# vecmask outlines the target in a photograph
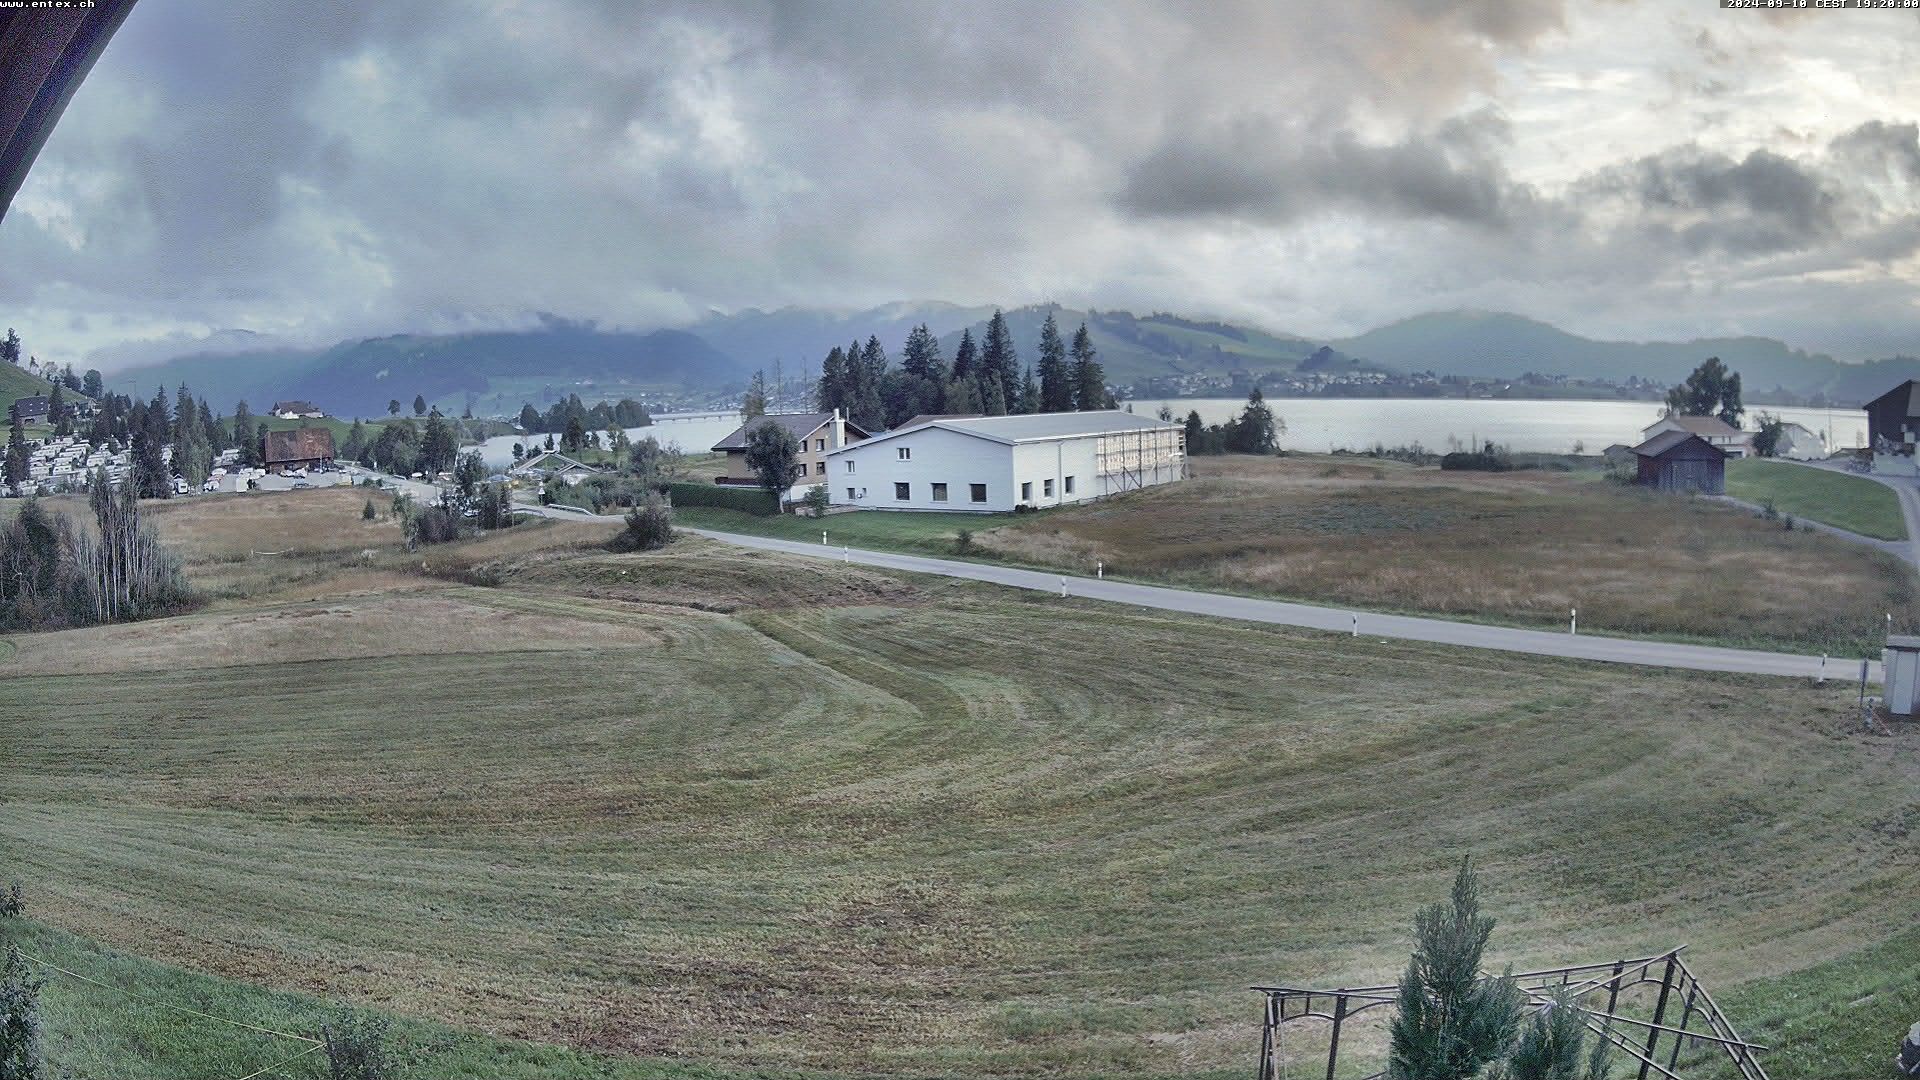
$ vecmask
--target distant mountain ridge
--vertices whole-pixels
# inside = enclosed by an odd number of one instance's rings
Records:
[[[484,411],[512,413],[525,400],[541,405],[557,394],[619,394],[640,386],[687,397],[737,392],[753,371],[780,367],[787,378],[816,373],[827,350],[876,335],[894,357],[912,326],[927,323],[950,361],[963,328],[980,338],[993,307],[904,301],[856,312],[795,308],[708,315],[685,329],[613,330],[546,317],[535,330],[367,338],[317,350],[275,349],[188,355],[116,374],[109,384],[144,395],[184,381],[224,409],[243,397],[258,410],[278,399],[308,398],[338,416],[380,416],[392,398],[409,404],[416,393],[445,406],[465,398]],[[1066,339],[1085,321],[1111,382],[1124,385],[1159,376],[1354,370],[1512,378],[1523,374],[1678,382],[1707,356],[1718,356],[1741,375],[1748,394],[1825,395],[1837,403],[1863,403],[1904,378],[1920,377],[1920,360],[1905,356],[1853,365],[1762,337],[1711,338],[1685,342],[1625,342],[1588,339],[1534,319],[1502,312],[1456,311],[1419,314],[1345,339],[1316,339],[1225,321],[1170,314],[1029,305],[1004,309],[1023,366],[1036,363],[1040,325],[1051,311]]]

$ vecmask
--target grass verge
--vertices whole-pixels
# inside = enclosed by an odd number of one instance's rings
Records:
[[[1778,512],[1816,521],[1878,539],[1899,541],[1908,537],[1897,495],[1881,483],[1865,477],[1786,462],[1746,458],[1730,461],[1726,468],[1727,495],[1764,505],[1770,502]]]

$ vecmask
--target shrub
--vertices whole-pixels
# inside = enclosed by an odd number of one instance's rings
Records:
[[[667,485],[668,495],[674,507],[705,506],[734,510],[760,516],[772,516],[778,512],[776,501],[762,490],[726,487],[688,482],[675,482]]]
[[[1462,471],[1488,471],[1492,472],[1509,471],[1513,467],[1511,458],[1507,450],[1490,442],[1477,451],[1458,451],[1446,454],[1440,460],[1440,466],[1443,470]]]
[[[377,519],[377,511],[370,497],[364,504],[362,514],[362,521],[372,521]]]
[[[642,551],[657,550],[668,545],[673,537],[671,508],[657,496],[649,494],[626,515],[626,529],[615,537],[610,546],[619,551]]]
[[[22,915],[24,910],[22,889],[18,882],[12,882],[4,894],[0,894],[0,917],[17,917]]]
[[[385,1080],[398,1074],[388,1046],[390,1022],[384,1017],[359,1015],[344,1009],[320,1029],[328,1067],[328,1080]]]
[[[820,484],[809,488],[807,493],[803,500],[803,504],[809,516],[816,519],[824,517],[827,513],[831,503],[825,484]]]
[[[963,528],[957,531],[953,546],[958,554],[970,554],[974,549],[974,540],[972,530]]]
[[[460,520],[450,508],[444,505],[431,507],[414,514],[407,522],[407,539],[410,547],[450,542],[460,537]]]
[[[0,1076],[13,1080],[36,1080],[43,1074],[39,1038],[38,993],[43,983],[31,976],[24,956],[16,945],[9,944],[0,971]]]

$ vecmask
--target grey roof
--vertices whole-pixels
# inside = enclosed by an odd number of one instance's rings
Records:
[[[768,414],[748,421],[710,448],[714,451],[745,450],[751,431],[767,421],[777,423],[786,428],[797,439],[804,439],[835,418],[832,412],[821,413]],[[846,427],[849,432],[863,438],[867,436],[866,432],[850,421],[846,421]]]
[[[895,426],[892,430],[902,430],[922,426],[928,423],[941,420],[974,419],[985,415],[980,413],[959,413],[957,414],[918,414]]]
[[[931,421],[914,427],[904,427],[881,435],[874,441],[882,441],[931,427],[1007,444],[1112,433],[1179,428],[1177,423],[1140,417],[1120,410],[1028,414]]]
[[[1676,447],[1690,441],[1694,441],[1724,457],[1726,452],[1689,431],[1667,431],[1656,435],[1632,449],[1635,454],[1644,457],[1660,457]]]
[[[1666,421],[1671,421],[1685,430],[1701,436],[1740,436],[1742,432],[1714,416],[1673,415],[1664,417],[1653,426]]]

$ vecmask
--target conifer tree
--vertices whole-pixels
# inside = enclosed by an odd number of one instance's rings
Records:
[[[256,467],[260,465],[259,446],[251,436],[255,423],[248,404],[244,399],[237,403],[232,425],[233,441],[239,451],[238,460],[239,464],[245,467]]]
[[[168,498],[173,494],[164,452],[172,427],[169,416],[166,396],[163,387],[157,389],[155,397],[146,406],[142,424],[132,433],[133,447],[132,475],[139,496],[146,498]]]
[[[426,401],[422,395],[416,394],[412,407],[414,415],[418,417],[424,416],[428,411]]]
[[[1020,371],[1017,354],[1006,318],[997,308],[988,325],[982,344],[979,363],[983,397],[990,409],[996,396],[1001,404],[1001,414],[1005,412],[1007,400],[1018,393]]]
[[[1072,408],[1081,411],[1108,409],[1114,407],[1113,399],[1106,389],[1104,371],[1098,360],[1086,325],[1082,322],[1074,337],[1072,347],[1072,362],[1070,376],[1072,384]]]
[[[821,412],[840,411],[843,416],[847,415],[849,403],[849,375],[844,350],[835,345],[824,359],[816,393],[816,409]]]
[[[911,330],[903,348],[901,368],[902,400],[899,405],[902,416],[889,418],[897,423],[919,413],[941,412],[946,374],[937,339],[924,323]]]
[[[981,411],[990,416],[1006,415],[1008,411],[1006,400],[1000,380],[993,377],[990,373],[983,371],[980,380],[980,391],[979,395],[982,405]]]
[[[4,479],[7,486],[13,493],[18,494],[28,478],[30,469],[30,453],[25,436],[24,426],[17,403],[9,407],[9,434],[5,456]]]
[[[1050,312],[1042,327],[1039,346],[1040,412],[1069,412],[1075,408],[1076,392],[1075,381],[1070,375],[1065,344],[1059,333],[1053,314]]]
[[[860,352],[857,368],[860,374],[857,390],[851,405],[849,418],[860,427],[869,431],[882,429],[888,424],[883,394],[883,384],[888,374],[888,359],[877,337],[872,336]]]
[[[767,414],[769,398],[766,377],[763,371],[756,370],[742,399],[741,414],[747,421]]]
[[[1016,411],[1023,414],[1030,414],[1042,411],[1043,392],[1036,381],[1033,367],[1028,365],[1021,387]]]
[[[1397,1012],[1391,1026],[1387,1080],[1472,1080],[1487,1066],[1502,1059],[1513,1045],[1520,1021],[1521,992],[1511,977],[1492,978],[1481,974],[1484,952],[1495,923],[1480,912],[1478,881],[1468,860],[1463,858],[1447,901],[1424,908],[1415,916],[1415,951],[1398,987]]]
[[[953,379],[964,380],[973,377],[979,364],[978,350],[969,328],[964,328],[950,373]]]

